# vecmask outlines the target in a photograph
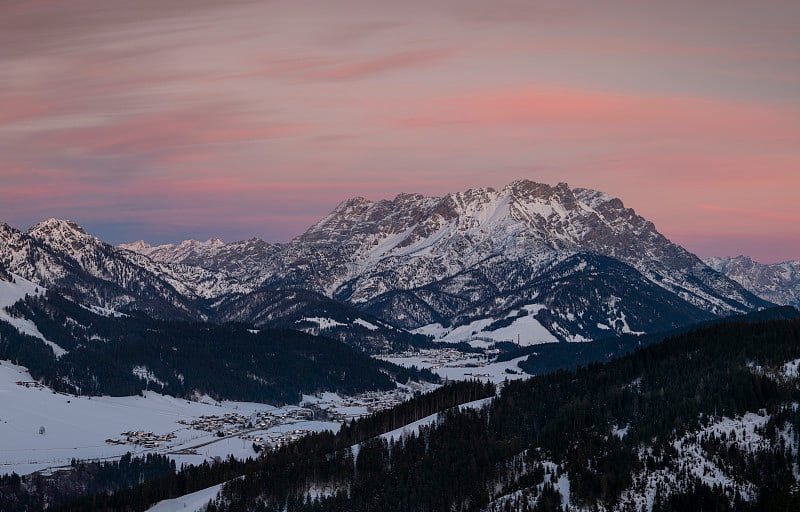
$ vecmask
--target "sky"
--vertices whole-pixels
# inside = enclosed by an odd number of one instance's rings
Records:
[[[69,218],[111,244],[144,239],[152,243],[218,237],[230,241],[258,236],[272,242],[292,239],[348,197],[391,198],[404,191],[435,195],[486,186],[499,188],[516,179],[597,189],[618,197],[674,241],[701,256],[745,254],[765,263],[800,258],[800,30],[800,3],[795,0],[546,1],[532,0],[277,1],[225,0],[0,0],[0,221],[22,229],[48,217]]]

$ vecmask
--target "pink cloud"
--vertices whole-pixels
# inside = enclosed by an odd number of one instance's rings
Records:
[[[565,138],[628,136],[644,137],[667,136],[689,139],[698,135],[706,139],[767,139],[786,144],[800,141],[800,109],[741,102],[729,102],[711,98],[672,96],[647,96],[628,94],[618,94],[539,86],[534,84],[529,87],[485,90],[470,94],[431,99],[411,105],[409,109],[417,114],[393,120],[395,126],[414,129],[459,126],[476,128],[517,127],[535,127],[553,135]]]

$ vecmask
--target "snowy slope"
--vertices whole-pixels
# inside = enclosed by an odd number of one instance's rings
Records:
[[[61,394],[42,387],[25,387],[15,383],[19,381],[32,382],[32,378],[25,368],[1,361],[0,369],[0,473],[16,472],[21,475],[49,467],[69,465],[71,459],[115,459],[130,451],[139,454],[144,450],[168,454],[178,462],[198,464],[207,458],[233,456],[245,458],[253,456],[252,444],[235,437],[218,439],[215,433],[189,429],[178,420],[189,421],[205,415],[222,415],[233,412],[246,417],[259,411],[267,411],[275,414],[297,408],[291,405],[280,409],[265,404],[242,402],[189,401],[145,391],[145,396],[117,397],[90,397]],[[105,443],[106,439],[120,439],[121,433],[133,430],[163,434],[174,432],[177,438],[157,448],[147,449],[129,444],[115,445]],[[288,423],[252,433],[258,435],[295,429],[318,430],[338,428],[338,423],[304,421]],[[176,454],[192,447],[195,454]],[[39,433],[40,427],[44,427],[44,434]]]
[[[147,509],[147,512],[204,512],[208,503],[214,499],[225,483],[223,483],[173,499],[164,500]]]
[[[35,337],[39,339],[52,348],[54,355],[58,358],[65,354],[67,351],[55,343],[46,339],[33,322],[27,319],[9,314],[8,308],[18,301],[28,296],[34,296],[44,294],[46,289],[38,286],[18,275],[10,274],[11,281],[0,278],[0,321],[4,321],[17,329],[20,333]]]

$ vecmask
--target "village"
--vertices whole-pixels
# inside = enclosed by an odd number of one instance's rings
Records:
[[[491,357],[497,354],[499,350],[484,350],[479,353],[462,352],[454,348],[438,348],[436,349],[420,349],[416,351],[408,351],[389,354],[388,356],[381,356],[381,359],[389,360],[393,361],[397,359],[413,359],[418,361],[418,366],[434,370],[440,369],[445,367],[456,368],[479,368],[489,364]]]
[[[125,439],[105,439],[107,444],[117,445],[128,444],[140,445],[146,448],[156,448],[176,438],[176,434],[174,432],[158,435],[151,432],[146,432],[139,430],[141,431],[127,431],[120,434]]]
[[[245,414],[234,412],[223,412],[176,420],[179,428],[169,433],[156,433],[134,429],[123,432],[115,439],[106,439],[106,443],[114,445],[130,445],[177,454],[196,454],[195,448],[208,445],[227,438],[235,438],[252,443],[253,451],[263,453],[290,443],[313,431],[307,427],[309,422],[343,423],[394,407],[417,394],[425,392],[436,386],[416,383],[410,383],[387,391],[374,391],[351,396],[342,396],[332,393],[322,393],[315,395],[306,395],[299,406],[289,406],[276,409],[255,410]],[[390,358],[410,358],[418,366],[434,370],[447,368],[476,369],[470,375],[482,377],[481,369],[491,361],[486,353],[465,353],[453,348],[425,349],[413,352],[391,354]],[[180,430],[203,432],[209,434],[198,437],[198,445],[188,446],[179,434]]]

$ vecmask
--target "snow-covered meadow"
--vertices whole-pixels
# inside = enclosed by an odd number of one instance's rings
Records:
[[[82,397],[58,393],[43,387],[20,385],[16,382],[32,382],[32,378],[25,368],[3,361],[0,365],[0,473],[25,473],[68,465],[72,458],[113,460],[128,452],[139,454],[149,451],[167,454],[180,463],[199,463],[208,458],[234,456],[243,458],[255,455],[251,441],[234,436],[219,438],[212,432],[191,429],[178,421],[188,421],[204,416],[235,413],[241,416],[249,416],[265,411],[278,415],[298,408],[290,405],[279,409],[265,404],[242,402],[189,401],[146,391],[145,396],[115,397]],[[265,437],[295,430],[315,431],[339,428],[339,423],[290,419],[267,429],[251,431],[248,435]],[[105,439],[119,439],[123,432],[140,430],[160,435],[172,432],[177,437],[156,447],[148,448],[134,444],[108,444]]]

